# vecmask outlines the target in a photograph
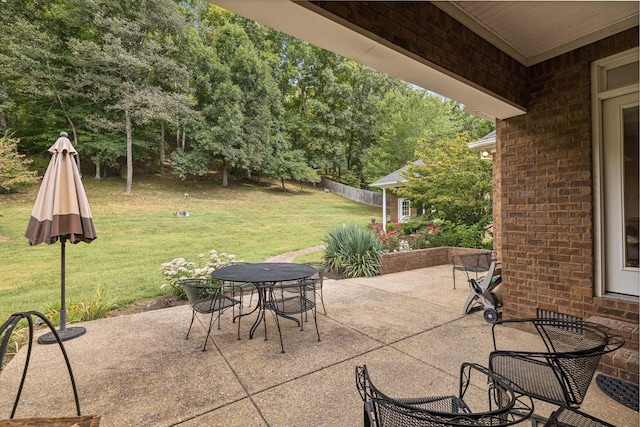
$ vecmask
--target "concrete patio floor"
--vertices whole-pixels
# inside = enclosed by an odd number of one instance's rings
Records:
[[[207,352],[201,351],[205,335],[203,328],[195,322],[189,341],[184,339],[191,313],[189,306],[183,306],[86,322],[87,334],[64,343],[74,370],[83,414],[101,415],[101,426],[362,426],[362,404],[355,385],[355,365],[367,364],[374,382],[391,395],[413,396],[457,394],[459,367],[464,360],[486,365],[492,347],[491,326],[483,320],[481,311],[463,316],[461,310],[468,293],[466,285],[453,289],[451,266],[445,265],[370,278],[325,281],[323,292],[328,315],[317,314],[322,342],[318,342],[311,319],[302,333],[291,320],[281,322],[286,353],[282,354],[273,315],[267,314],[268,341],[264,340],[263,327],[259,328],[252,340],[247,339],[255,314],[242,320],[241,340],[237,340],[236,325],[230,322],[231,311],[224,315],[221,330],[213,329]],[[35,345],[24,391],[16,417],[75,415],[71,388],[59,350],[56,345]],[[600,391],[594,380],[581,410],[621,427],[638,426],[638,413],[614,401]],[[0,374],[0,418],[8,418],[26,353],[24,347]],[[513,330],[513,341],[529,339],[530,334]],[[550,409],[536,404],[536,412],[548,415]]]

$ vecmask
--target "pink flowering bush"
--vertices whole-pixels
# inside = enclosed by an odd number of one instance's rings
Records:
[[[384,249],[390,252],[396,252],[402,249],[401,247],[407,245],[411,249],[421,249],[431,247],[430,240],[439,229],[440,227],[436,221],[432,222],[420,222],[400,223],[394,221],[387,223],[386,232],[384,231],[382,223],[372,223],[370,227],[372,231],[379,239],[383,245]],[[401,243],[406,241],[406,244]]]
[[[421,249],[444,246],[474,248],[491,250],[493,246],[493,239],[484,226],[478,224],[470,226],[465,224],[455,224],[449,221],[435,220],[433,221],[416,221],[405,223],[392,222],[388,223],[386,233],[383,229],[381,223],[371,223],[370,228],[383,244],[385,250],[396,252],[402,250],[402,246],[407,246],[401,242],[406,242],[410,249]]]

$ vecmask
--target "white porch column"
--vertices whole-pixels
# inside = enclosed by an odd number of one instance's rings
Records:
[[[382,208],[382,219],[383,229],[386,233],[387,212],[386,193],[386,188],[383,187]]]

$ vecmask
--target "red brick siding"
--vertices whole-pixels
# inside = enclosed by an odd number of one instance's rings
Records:
[[[497,126],[501,168],[502,192],[501,200],[502,242],[501,255],[506,292],[504,296],[504,318],[535,316],[537,307],[583,318],[596,314],[617,319],[638,322],[638,303],[594,297],[593,279],[594,263],[593,252],[592,135],[590,62],[638,45],[638,27],[536,65],[530,68],[530,100],[527,114],[499,122]]]
[[[382,258],[382,269],[381,274],[387,274],[400,272],[414,269],[430,267],[438,265],[453,264],[453,257],[463,254],[478,252],[480,250],[466,248],[444,247],[421,249],[404,252],[384,254]]]

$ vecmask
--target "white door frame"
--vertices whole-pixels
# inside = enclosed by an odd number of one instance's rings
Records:
[[[397,219],[399,223],[402,223],[407,221],[406,217],[411,217],[410,216],[410,211],[408,216],[407,215],[403,215],[403,206],[405,199],[410,205],[410,200],[403,198],[398,198],[398,210]]]
[[[631,275],[627,285],[620,286],[607,284],[613,280],[619,280],[612,270],[620,269],[618,257],[622,257],[622,250],[615,253],[608,253],[607,248],[612,246],[612,242],[607,243],[614,230],[607,222],[615,212],[607,212],[609,218],[605,216],[607,199],[612,199],[604,194],[614,191],[604,183],[608,180],[605,171],[604,139],[613,137],[611,133],[607,130],[610,126],[621,127],[621,121],[604,121],[604,110],[605,102],[619,98],[625,104],[622,97],[634,93],[636,97],[640,88],[637,75],[627,82],[614,80],[621,75],[616,72],[638,61],[639,49],[635,48],[628,51],[592,63],[592,106],[593,128],[593,153],[594,197],[593,201],[594,215],[594,285],[596,295],[626,299],[637,301],[639,292],[638,279],[640,275],[637,268]],[[608,72],[613,70],[617,71],[609,76]],[[618,214],[617,222],[622,221]],[[623,223],[620,229],[624,229]]]

